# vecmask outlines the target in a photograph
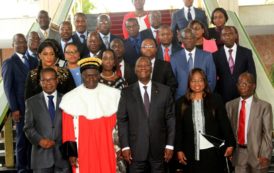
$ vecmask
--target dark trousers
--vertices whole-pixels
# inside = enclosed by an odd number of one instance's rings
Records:
[[[50,168],[36,169],[33,170],[34,173],[71,173],[71,169],[69,168],[62,168],[52,167]]]
[[[26,137],[24,131],[23,132],[24,122],[24,117],[21,117],[19,122],[17,123],[16,124],[16,164],[17,172],[20,173],[31,173],[30,166],[31,149],[31,145],[30,143]]]
[[[164,161],[162,160],[157,161],[148,159],[150,160],[146,161],[132,161],[132,162],[129,166],[129,173],[165,173],[164,165]]]
[[[223,172],[221,161],[219,158],[219,153],[218,149],[214,148],[209,148],[211,149],[200,150],[200,160],[198,161],[192,160],[194,161],[187,161],[187,165],[183,167],[183,172],[186,173],[221,173]]]

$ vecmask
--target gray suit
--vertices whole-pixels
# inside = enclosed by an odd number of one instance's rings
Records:
[[[61,111],[59,108],[59,104],[61,100],[61,95],[57,93],[57,98],[55,115],[54,122],[52,122],[47,106],[44,96],[43,92],[42,92],[26,100],[26,104],[25,123],[24,130],[27,137],[32,144],[31,161],[31,168],[35,170],[36,169],[42,169],[54,167],[59,168],[69,168],[69,165],[67,161],[63,159],[60,151],[60,147],[62,143],[62,116]],[[45,138],[49,139],[54,140],[56,144],[53,148],[48,149],[44,149],[38,145],[41,138]],[[65,170],[60,172],[66,172]]]
[[[236,169],[236,173],[248,172],[250,171],[242,171],[245,164],[252,168],[252,172],[267,172],[267,168],[262,168],[259,164],[258,157],[263,157],[267,158],[271,161],[272,149],[272,131],[273,127],[272,122],[273,115],[272,114],[272,109],[270,104],[255,97],[254,96],[251,105],[250,115],[248,124],[247,133],[247,149],[243,149],[238,147],[237,146],[233,156],[233,160],[232,160],[234,164]],[[240,97],[231,101],[226,104],[227,114],[230,120],[233,131],[236,138],[237,139],[238,120]]]

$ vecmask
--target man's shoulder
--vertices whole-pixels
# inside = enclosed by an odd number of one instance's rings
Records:
[[[235,106],[239,103],[240,99],[240,97],[236,98],[227,102],[226,105],[227,108],[231,108]]]
[[[248,52],[246,53],[251,53],[252,52],[249,48],[238,45],[237,46],[237,51],[241,51],[243,53]]]
[[[254,102],[255,102],[259,105],[265,107],[271,107],[271,104],[268,102],[264,100],[258,98],[254,96],[253,101]]]

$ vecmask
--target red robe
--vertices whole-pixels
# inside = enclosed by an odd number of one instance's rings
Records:
[[[80,92],[72,90],[72,94],[68,94],[64,96],[60,106],[63,110],[63,127],[63,143],[68,142],[77,142],[78,156],[78,168],[73,168],[73,172],[88,173],[116,173],[116,162],[114,146],[112,137],[112,133],[116,123],[116,112],[115,107],[118,107],[118,103],[120,95],[119,91],[106,86],[98,85],[100,91],[90,95],[86,94],[85,96],[83,90],[89,91],[81,85]],[[74,108],[78,105],[80,115],[75,115],[78,110]],[[85,102],[84,99],[89,99],[91,104]],[[85,110],[85,106],[82,105],[89,105],[90,107]],[[110,112],[114,112],[111,115]],[[104,99],[109,98],[108,100]],[[94,116],[91,114],[94,113]],[[105,102],[101,101],[105,100]]]

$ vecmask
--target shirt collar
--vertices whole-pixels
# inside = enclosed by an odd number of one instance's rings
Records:
[[[242,99],[244,98],[240,97],[240,102],[242,102],[242,100],[245,100],[247,104],[251,104],[251,103],[253,99],[253,95],[249,97],[246,99]]]
[[[43,36],[46,31],[49,36],[49,34],[50,28],[49,28],[45,30],[44,30],[40,28],[40,30],[43,34]]]
[[[50,96],[54,96],[54,98],[57,98],[57,91],[56,89],[53,93],[49,94],[43,91],[44,97],[47,98],[47,96],[52,95]]]
[[[236,50],[237,48],[237,44],[235,42],[234,45],[230,48],[228,48],[228,47],[224,45],[224,48],[227,53],[229,49]]]
[[[191,53],[193,58],[194,58],[196,50],[196,47],[193,47],[195,48],[191,51],[187,51],[189,50],[185,49],[185,52],[188,57],[189,53]]]
[[[82,35],[86,36],[84,37],[87,38],[87,31],[86,31],[82,33],[80,33],[76,31],[76,33],[80,39],[81,34]]]
[[[188,7],[184,5],[183,8],[187,10],[188,10],[188,8],[190,8],[191,10],[195,10],[194,9],[193,5],[190,7]]]
[[[103,37],[105,36],[109,37],[107,38],[110,39],[110,32],[106,35],[105,35],[100,32],[99,33],[101,38],[105,38]]]
[[[21,59],[23,59],[23,57],[24,55],[20,53],[16,52],[17,56]]]
[[[151,87],[152,84],[151,79],[145,86],[142,82],[138,81],[140,89],[141,88],[143,88],[143,86]]]

